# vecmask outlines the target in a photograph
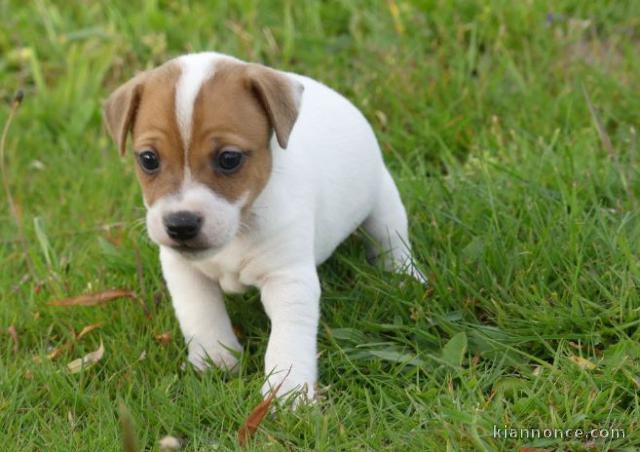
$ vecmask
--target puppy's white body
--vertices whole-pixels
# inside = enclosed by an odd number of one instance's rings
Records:
[[[179,322],[189,346],[189,360],[198,367],[205,368],[208,360],[230,369],[238,362],[234,352],[241,349],[232,329],[221,292],[241,292],[252,286],[258,288],[272,327],[265,359],[266,382],[263,391],[267,392],[285,378],[279,394],[300,388],[310,397],[314,395],[316,379],[316,336],[319,317],[320,286],[315,267],[328,258],[339,244],[361,225],[375,240],[388,268],[408,273],[424,282],[424,277],[411,264],[406,214],[395,185],[384,164],[376,138],[366,119],[348,100],[324,85],[304,76],[288,73],[279,73],[304,87],[297,118],[286,149],[281,149],[274,134],[271,140],[272,168],[268,182],[251,206],[246,220],[228,243],[210,254],[195,258],[161,244],[161,263]],[[188,142],[192,120],[189,116],[199,85],[216,74],[215,65],[231,58],[217,53],[202,53],[179,58],[182,73],[176,92],[176,114],[184,141]],[[179,205],[194,201],[203,188],[186,176],[180,193],[150,208],[148,222],[152,238],[166,201]],[[239,209],[211,194],[209,208]]]
[[[219,280],[225,291],[238,292],[243,290],[243,286],[260,286],[260,280],[268,273],[303,262],[318,265],[328,258],[339,244],[361,224],[371,212],[381,189],[396,187],[381,187],[387,175],[375,137],[367,121],[351,103],[331,89],[309,78],[288,73],[304,85],[304,97],[298,119],[289,140],[288,148],[281,151],[276,140],[272,138],[273,168],[269,182],[252,207],[252,218],[246,229],[224,249],[210,258],[195,262],[196,266],[210,277]]]

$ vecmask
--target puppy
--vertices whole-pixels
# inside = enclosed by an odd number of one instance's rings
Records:
[[[139,179],[142,186],[149,237],[159,245],[162,269],[181,329],[188,346],[188,360],[200,370],[211,364],[233,370],[242,348],[234,333],[223,299],[223,292],[239,293],[252,286],[260,290],[263,306],[272,324],[266,353],[264,395],[279,386],[278,396],[293,392],[313,400],[317,375],[316,340],[319,317],[320,285],[316,269],[360,224],[373,240],[372,253],[381,256],[387,269],[407,273],[425,283],[425,277],[413,266],[408,237],[406,213],[396,186],[385,166],[373,130],[359,110],[338,93],[310,78],[244,62],[222,54],[210,52],[184,55],[134,77],[112,93],[103,107],[107,127],[123,156],[131,133]]]

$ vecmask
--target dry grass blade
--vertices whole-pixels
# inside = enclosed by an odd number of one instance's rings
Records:
[[[94,351],[87,354],[83,357],[70,362],[67,366],[69,370],[72,374],[80,372],[81,370],[89,368],[102,359],[105,349],[102,341],[101,340],[99,348]]]
[[[103,326],[103,323],[99,322],[99,323],[90,324],[84,327],[76,336],[76,340],[79,340],[92,331]]]
[[[74,345],[74,342],[70,340],[70,341],[65,342],[62,346],[57,347],[47,354],[47,358],[50,360],[54,360],[56,359],[65,352],[72,349]]]
[[[18,234],[18,239],[22,246],[27,266],[30,274],[35,282],[37,279],[35,268],[30,256],[26,238],[18,210],[10,190],[9,180],[5,165],[5,154],[6,140],[12,121],[20,106],[24,96],[23,92],[20,90],[16,92],[11,104],[11,108],[0,138],[0,175],[2,180],[3,186],[10,210],[12,216],[16,225]]]
[[[140,292],[142,293],[146,293],[146,286],[144,276],[144,272],[142,260],[139,249],[136,244],[135,246],[134,244],[135,256],[136,270]],[[147,304],[143,298],[138,298],[139,301],[143,309],[145,315],[149,320],[151,317],[151,312]]]
[[[277,393],[288,376],[291,369],[290,369],[280,383],[276,387],[272,389],[267,398],[261,401],[251,412],[238,432],[238,442],[240,446],[244,446],[250,436],[254,434],[266,415],[269,411]]]
[[[119,413],[119,419],[122,432],[122,444],[124,452],[137,452],[139,449],[134,427],[133,420],[128,410],[122,401],[120,401],[118,409]]]
[[[17,354],[18,350],[18,336],[17,331],[15,327],[15,325],[12,325],[8,327],[7,331],[11,338],[13,342],[13,350],[14,354]]]
[[[403,35],[405,31],[405,28],[401,18],[400,9],[396,1],[394,0],[388,0],[388,7],[390,12],[393,19],[394,27],[398,35]]]
[[[615,159],[616,155],[612,142],[608,133],[597,110],[593,104],[587,91],[583,86],[583,92],[588,108],[597,131],[603,147],[610,156]]]
[[[51,306],[93,306],[102,304],[121,298],[127,298],[133,300],[138,301],[137,295],[132,291],[121,289],[113,289],[91,294],[87,294],[60,300],[50,301],[52,302],[46,303]]]
[[[96,323],[85,326],[78,334],[74,334],[74,338],[68,341],[61,346],[54,349],[46,355],[49,360],[54,360],[60,356],[63,353],[73,348],[76,342],[83,338],[87,334],[103,325],[102,323]]]
[[[161,345],[166,345],[170,344],[172,340],[172,335],[168,332],[163,332],[163,333],[156,335],[154,338],[157,343]]]
[[[580,356],[575,355],[571,355],[569,358],[572,362],[582,369],[591,370],[596,369],[596,364],[595,364],[589,360]]]

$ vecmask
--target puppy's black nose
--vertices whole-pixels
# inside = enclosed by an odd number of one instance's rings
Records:
[[[184,211],[179,211],[165,216],[163,220],[167,233],[171,239],[178,241],[186,241],[195,238],[200,231],[203,220],[201,216],[195,213]]]

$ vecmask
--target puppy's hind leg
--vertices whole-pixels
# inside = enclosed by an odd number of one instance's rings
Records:
[[[366,233],[374,240],[368,253],[370,258],[382,259],[385,270],[408,274],[420,282],[427,284],[427,278],[415,267],[408,236],[408,222],[406,212],[397,188],[386,167],[378,192],[378,196],[371,212],[362,225]]]

